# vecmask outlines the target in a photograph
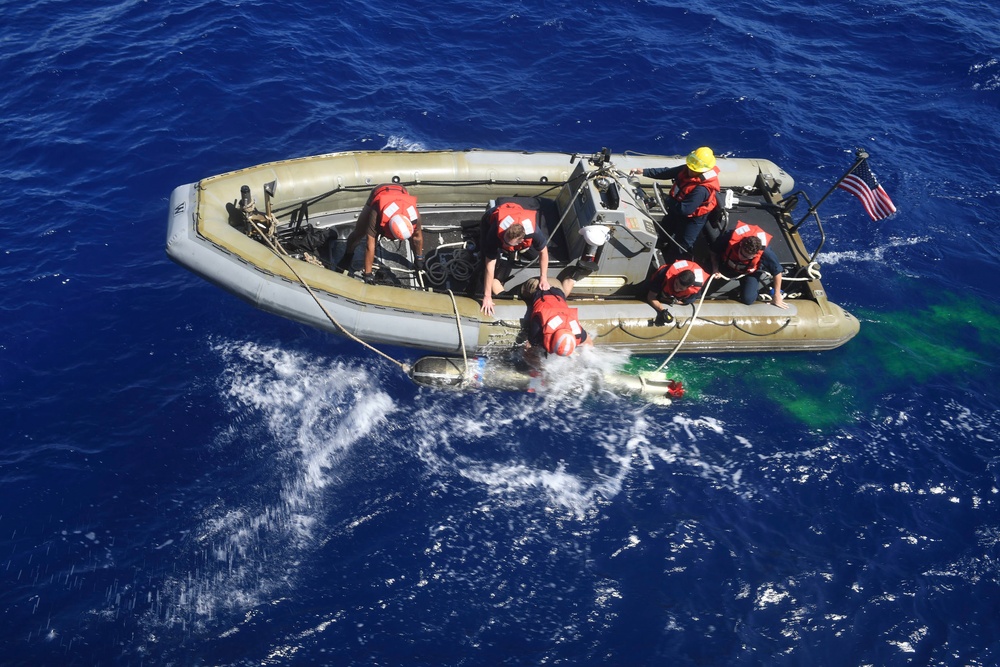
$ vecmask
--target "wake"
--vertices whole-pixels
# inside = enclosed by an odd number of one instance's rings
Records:
[[[906,238],[896,237],[892,238],[886,243],[874,248],[839,252],[822,252],[817,258],[821,265],[836,265],[842,263],[883,263],[887,253],[897,248],[912,246],[928,242],[931,238],[927,236],[914,236]]]

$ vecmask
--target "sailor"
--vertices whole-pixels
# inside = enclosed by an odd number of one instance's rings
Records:
[[[414,256],[414,268],[419,271],[424,269],[422,229],[419,214],[416,207],[417,199],[407,191],[404,186],[396,184],[384,184],[376,187],[371,193],[360,213],[355,227],[346,242],[346,251],[337,268],[343,271],[349,270],[353,261],[354,252],[363,235],[367,237],[364,260],[363,279],[370,284],[374,283],[372,272],[377,240],[380,235],[393,240],[408,240]]]
[[[547,277],[549,257],[546,234],[542,226],[539,211],[527,209],[518,202],[510,200],[500,201],[483,215],[481,246],[485,262],[483,287],[484,293],[481,311],[488,315],[494,315],[494,297],[504,291],[504,284],[510,276],[514,256],[519,254],[530,260],[537,258],[539,262],[539,287],[544,291],[551,287]]]
[[[566,300],[567,292],[572,290],[572,284],[565,285],[566,293],[560,286],[541,287],[540,279],[532,278],[522,286],[522,297],[529,303],[531,310],[528,323],[528,333],[525,345],[525,355],[530,360],[543,353],[547,355],[568,356],[572,355],[580,345],[593,345],[587,334],[578,321],[577,309],[569,307]]]
[[[713,278],[739,279],[741,283],[740,301],[747,305],[757,300],[761,285],[761,279],[765,271],[772,275],[774,292],[773,305],[783,309],[789,308],[784,302],[781,291],[783,268],[769,244],[772,237],[758,226],[739,221],[735,229],[719,237],[713,249],[712,258]]]
[[[680,303],[686,305],[692,303],[697,297],[706,281],[707,275],[700,265],[690,260],[680,259],[672,263],[663,265],[648,279],[646,300],[657,312],[656,324],[660,326],[671,323],[674,318],[666,308],[666,304]]]
[[[699,147],[686,157],[685,164],[668,168],[638,168],[629,172],[659,180],[674,180],[667,203],[666,224],[681,248],[673,248],[683,256],[690,257],[693,248],[711,213],[717,206],[717,195],[720,191],[719,171],[713,151],[708,147]]]

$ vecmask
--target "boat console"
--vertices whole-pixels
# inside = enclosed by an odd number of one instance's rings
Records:
[[[570,264],[575,268],[576,285],[574,289],[578,294],[610,294],[630,285],[635,285],[645,280],[652,264],[657,261],[657,231],[653,220],[624,178],[611,172],[589,179],[587,165],[580,161],[568,182],[561,189],[558,199],[559,210],[564,212],[563,234]]]

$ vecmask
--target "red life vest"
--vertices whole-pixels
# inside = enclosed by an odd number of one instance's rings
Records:
[[[703,173],[693,172],[685,166],[676,177],[669,196],[677,202],[682,202],[696,187],[701,186],[708,190],[709,194],[704,203],[693,212],[690,217],[697,217],[707,214],[716,207],[717,201],[716,195],[721,189],[719,178],[720,169],[716,166]]]
[[[543,346],[548,353],[569,356],[565,353],[566,347],[560,348],[560,336],[565,328],[573,334],[576,343],[581,342],[583,331],[578,321],[577,309],[569,307],[564,298],[551,294],[544,294],[534,301],[532,308],[532,315],[541,325],[543,340]]]
[[[695,262],[681,259],[676,261],[667,269],[662,291],[678,299],[683,299],[697,293],[705,283],[706,277],[705,271]],[[695,278],[695,282],[691,285],[677,292],[673,291],[673,282],[679,274],[687,270],[693,271]]]
[[[506,202],[494,208],[490,218],[490,224],[496,224],[500,248],[506,252],[517,252],[525,250],[531,246],[533,240],[531,236],[536,230],[537,211],[527,210],[514,202]],[[515,246],[508,245],[504,238],[506,230],[515,223],[521,224],[525,231],[525,237]]]
[[[738,274],[751,274],[756,271],[764,251],[773,237],[759,227],[740,221],[738,225],[731,235],[729,242],[722,254],[723,266]],[[740,241],[750,236],[757,236],[761,241],[762,245],[761,250],[750,259],[745,259],[740,256],[739,249]]]
[[[412,233],[413,226],[418,222],[418,216],[416,206],[417,199],[413,196],[401,185],[389,184],[380,186],[372,193],[372,204],[379,212],[379,231],[385,237],[398,240],[408,238]],[[410,233],[405,233],[408,227]]]

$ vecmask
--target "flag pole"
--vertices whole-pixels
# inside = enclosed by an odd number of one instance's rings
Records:
[[[862,148],[858,148],[855,155],[856,159],[854,164],[845,172],[823,196],[816,204],[812,205],[800,221],[791,228],[791,231],[796,231],[818,208],[838,187],[854,170],[868,158],[869,154]]]

